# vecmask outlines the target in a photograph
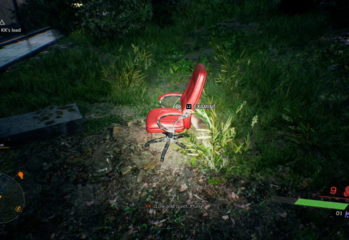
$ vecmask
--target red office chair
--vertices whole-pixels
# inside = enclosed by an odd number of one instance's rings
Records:
[[[185,90],[183,93],[167,93],[162,95],[158,98],[161,106],[162,100],[167,97],[180,97],[181,105],[181,109],[171,108],[159,108],[151,110],[147,115],[146,126],[146,131],[150,133],[163,133],[167,136],[161,138],[150,140],[145,145],[147,148],[151,143],[166,142],[161,155],[160,161],[164,161],[165,156],[169,147],[170,142],[173,141],[180,147],[185,148],[185,145],[176,141],[178,139],[184,137],[184,135],[175,135],[175,133],[183,132],[185,129],[189,129],[191,125],[191,116],[195,108],[195,106],[199,101],[206,81],[207,73],[203,64],[198,64],[195,69]]]

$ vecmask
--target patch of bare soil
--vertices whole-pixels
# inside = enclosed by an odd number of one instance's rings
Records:
[[[160,163],[159,158],[164,143],[153,144],[149,149],[143,148],[144,142],[159,136],[146,133],[144,120],[138,119],[123,125],[116,124],[95,135],[78,135],[54,139],[49,141],[32,143],[11,150],[11,159],[27,174],[22,186],[26,194],[27,204],[21,217],[15,221],[0,227],[0,239],[150,239],[249,239],[259,236],[269,237],[277,234],[279,230],[272,227],[275,221],[286,222],[288,215],[280,208],[265,201],[268,188],[238,179],[223,179],[219,176],[213,177],[199,169],[187,165],[188,158],[177,150],[176,145],[172,144],[164,162]],[[214,177],[216,183],[208,184]],[[1,156],[10,152],[0,152]],[[253,186],[254,190],[252,196],[250,190]]]

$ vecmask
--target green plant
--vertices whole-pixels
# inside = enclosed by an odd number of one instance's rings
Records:
[[[95,134],[102,129],[106,127],[108,127],[113,123],[120,123],[123,121],[117,116],[110,115],[102,118],[93,119],[90,119],[85,122],[85,133],[88,134]]]
[[[90,34],[99,39],[113,39],[121,37],[128,33],[133,32],[142,28],[152,15],[151,3],[146,0],[84,0],[78,7],[77,15],[79,19],[80,26]]]
[[[200,117],[203,121],[207,123],[209,128],[207,136],[200,137],[196,137],[192,134],[190,138],[189,149],[188,155],[195,156],[197,161],[206,167],[217,172],[229,172],[233,169],[239,167],[237,163],[239,157],[243,156],[250,148],[250,137],[248,136],[239,139],[237,135],[236,128],[232,126],[233,120],[233,114],[229,115],[225,121],[220,119],[220,118],[214,109],[208,109],[204,110],[200,109],[196,109],[195,114]],[[246,104],[244,101],[236,110],[234,114],[238,114]],[[258,121],[258,117],[254,116],[252,120],[251,127],[253,128]],[[198,140],[204,140],[201,142]]]
[[[144,97],[147,90],[145,78],[146,77],[145,72],[152,64],[152,57],[151,53],[132,44],[131,45],[131,50],[127,53],[124,52],[123,47],[120,47],[117,51],[117,56],[114,62],[107,66],[103,67],[102,72],[102,78],[108,82],[109,82],[111,89],[111,98],[113,102],[122,104],[127,103],[131,103],[138,102],[144,100]]]

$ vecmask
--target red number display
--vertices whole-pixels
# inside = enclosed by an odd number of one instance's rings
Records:
[[[335,195],[337,192],[337,187],[333,186],[330,188],[330,194]],[[348,190],[349,190],[349,189],[348,188]]]
[[[349,186],[346,186],[344,193],[343,192],[344,197],[349,197]]]

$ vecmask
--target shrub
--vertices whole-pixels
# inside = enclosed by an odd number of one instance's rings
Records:
[[[79,17],[79,23],[82,28],[92,35],[99,39],[109,38],[114,39],[120,37],[125,34],[141,29],[152,16],[152,12],[151,3],[146,0],[84,0],[83,2],[76,6],[78,10],[77,16]]]
[[[209,129],[205,131],[207,135],[205,136],[200,136],[196,137],[192,135],[190,138],[188,153],[189,156],[194,156],[193,160],[194,163],[198,163],[207,168],[216,172],[236,173],[238,172],[242,173],[241,169],[239,169],[242,165],[238,163],[250,149],[250,138],[249,134],[243,137],[238,137],[235,127],[232,126],[234,117],[243,109],[247,102],[243,102],[235,111],[235,113],[231,115],[224,121],[219,117],[214,109],[208,109],[205,111],[200,109],[196,109],[195,113],[208,125]],[[258,117],[256,114],[251,121],[251,129],[258,123]],[[201,142],[198,140],[204,140]]]
[[[173,14],[177,11],[178,5],[184,0],[152,0],[153,14],[153,18],[152,18],[155,23],[161,26],[169,25],[174,23]]]
[[[147,90],[146,85],[146,78],[145,71],[151,66],[152,62],[152,56],[150,52],[135,45],[131,44],[132,50],[127,53],[126,54],[121,46],[117,52],[117,56],[114,62],[111,64],[103,67],[102,72],[102,79],[110,83],[111,97],[113,103],[120,104],[127,104],[139,102],[144,100],[144,96]]]

